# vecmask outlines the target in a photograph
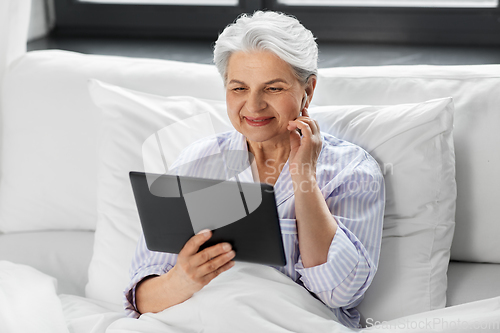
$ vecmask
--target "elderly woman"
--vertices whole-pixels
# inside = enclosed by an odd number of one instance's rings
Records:
[[[235,130],[218,135],[216,145],[212,142],[199,142],[187,148],[188,156],[207,155],[218,150],[245,149],[254,155],[254,180],[274,185],[287,262],[286,266],[276,268],[312,293],[333,311],[342,324],[358,328],[360,317],[355,308],[361,301],[376,272],[380,250],[384,204],[384,182],[378,164],[369,154],[359,147],[321,132],[317,122],[309,116],[308,110],[317,82],[317,45],[311,32],[303,27],[295,18],[274,12],[257,12],[251,16],[243,15],[225,29],[216,42],[214,53],[214,61],[222,77],[226,91],[227,113]],[[131,269],[132,279],[126,294],[126,304],[131,316],[138,317],[141,313],[158,312],[187,300],[220,274],[233,267],[235,254],[229,243],[220,243],[198,252],[200,246],[211,237],[211,233],[208,229],[193,236],[178,254],[149,252],[142,237]],[[197,165],[193,176],[206,177],[211,172]]]

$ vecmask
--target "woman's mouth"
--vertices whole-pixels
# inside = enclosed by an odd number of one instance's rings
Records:
[[[262,126],[266,125],[271,122],[274,117],[259,117],[255,118],[251,117],[245,117],[246,122],[251,126]]]

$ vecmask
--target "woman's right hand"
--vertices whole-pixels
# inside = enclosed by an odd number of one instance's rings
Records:
[[[212,233],[210,230],[203,230],[189,239],[178,254],[177,261],[173,268],[163,275],[145,279],[137,286],[136,293],[136,305],[140,313],[153,312],[160,312],[169,307],[183,302],[188,299],[196,292],[200,290],[218,275],[235,265],[233,260],[235,252],[231,250],[231,245],[228,243],[220,243],[207,248],[199,252],[199,247],[211,237]]]
[[[175,284],[179,292],[185,295],[186,299],[191,297],[194,293],[200,290],[214,278],[223,272],[234,266],[234,261],[230,260],[234,258],[235,253],[229,243],[220,243],[207,248],[199,252],[199,247],[211,237],[212,233],[210,230],[202,230],[187,241],[183,248],[179,253],[176,264],[171,270],[171,282]]]

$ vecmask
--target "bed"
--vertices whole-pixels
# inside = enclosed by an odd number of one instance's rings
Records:
[[[124,317],[123,290],[128,281],[128,269],[141,229],[127,176],[129,170],[142,171],[141,147],[147,137],[176,120],[200,114],[209,115],[216,133],[227,129],[222,81],[213,65],[161,60],[92,55],[56,50],[25,52],[29,0],[10,0],[0,3],[1,148],[0,153],[0,332],[315,332],[458,332],[500,331],[500,276],[499,217],[500,177],[498,173],[500,136],[500,65],[454,66],[399,66],[320,68],[317,88],[310,111],[324,131],[360,145],[376,158],[386,179],[387,197],[380,265],[376,276],[358,309],[362,315],[362,329],[350,329],[341,325],[327,308],[303,288],[270,267],[240,262],[183,304],[157,314],[145,314],[138,320]],[[188,144],[169,138],[177,147]]]

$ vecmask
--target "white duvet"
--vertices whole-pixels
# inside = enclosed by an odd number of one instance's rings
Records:
[[[54,333],[118,333],[123,332],[164,333],[285,332],[411,332],[500,332],[500,297],[480,301],[411,316],[383,323],[370,322],[370,327],[360,330],[348,329],[339,324],[332,312],[300,286],[278,271],[266,266],[244,263],[238,263],[231,269],[218,277],[187,301],[157,314],[147,314],[138,319],[125,318],[119,306],[70,295],[57,295],[55,279],[27,266],[0,261],[0,332],[13,333],[21,332]]]

